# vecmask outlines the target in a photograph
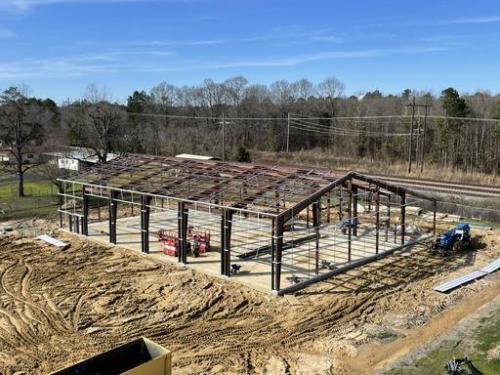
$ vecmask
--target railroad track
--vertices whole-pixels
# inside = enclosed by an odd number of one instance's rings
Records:
[[[415,190],[430,192],[439,194],[463,196],[479,198],[496,198],[500,199],[500,187],[488,185],[463,184],[457,183],[452,183],[441,181],[430,180],[401,177],[397,177],[382,175],[370,175],[373,177],[393,183],[411,188]]]

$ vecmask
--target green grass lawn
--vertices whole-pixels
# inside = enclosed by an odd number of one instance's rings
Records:
[[[396,375],[445,374],[444,367],[448,361],[454,358],[462,358],[466,356],[470,359],[475,366],[486,375],[493,374],[500,374],[500,357],[488,357],[488,351],[496,348],[500,350],[500,309],[489,316],[481,319],[479,326],[459,339],[450,340],[446,340],[433,350],[429,352],[423,357],[416,360],[411,364],[395,369],[390,370],[385,374]]]
[[[58,200],[57,193],[57,188],[49,181],[29,181],[25,183],[25,191],[26,197],[18,197],[18,186],[17,182],[11,182],[0,185],[0,220],[4,220],[31,217],[46,217],[56,213]]]

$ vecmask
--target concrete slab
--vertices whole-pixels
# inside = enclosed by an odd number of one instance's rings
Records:
[[[376,236],[374,226],[370,224],[365,225],[361,224],[358,230],[358,236],[352,236],[349,260],[349,243],[347,234],[342,234],[337,225],[325,225],[320,228],[317,255],[315,232],[313,228],[307,228],[305,223],[295,223],[294,230],[285,232],[284,243],[306,237],[310,239],[283,251],[281,285],[283,287],[289,286],[292,278],[302,280],[312,277],[320,273],[329,271],[331,267],[339,267],[355,260],[375,254]],[[240,273],[231,276],[231,279],[258,290],[269,292],[271,288],[271,271],[272,257],[270,251],[263,251],[256,256],[243,259],[237,256],[266,246],[270,249],[272,236],[270,219],[258,219],[234,215],[232,223],[231,262],[241,264]],[[190,211],[188,222],[196,230],[210,231],[212,251],[196,257],[188,256],[188,267],[217,277],[221,277],[220,250],[220,239],[221,219],[219,215],[198,211]],[[160,262],[177,263],[177,258],[162,254],[156,232],[161,229],[177,232],[177,213],[174,209],[161,212],[152,212],[150,218],[150,252],[148,256]],[[141,251],[140,216],[117,219],[117,245],[137,252]],[[89,223],[89,239],[109,245],[109,223],[105,221]],[[398,246],[402,243],[400,236],[389,232],[386,238],[385,231],[380,230],[379,253]],[[408,236],[406,241],[413,241],[417,236]],[[320,267],[316,270],[316,258]]]

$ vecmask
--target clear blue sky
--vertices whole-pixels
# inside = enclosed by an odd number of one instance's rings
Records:
[[[294,80],[306,77],[315,82],[332,75],[345,82],[348,95],[378,88],[385,93],[398,93],[407,88],[438,91],[450,86],[469,92],[484,88],[495,94],[500,91],[500,1],[496,0],[424,0],[417,2],[379,0],[375,1],[293,0],[0,0],[0,90],[12,84],[29,85],[34,95],[42,97],[50,96],[58,100],[79,98],[89,83],[104,84],[116,100],[122,101],[135,89],[147,89],[164,80],[178,85],[199,83],[208,76],[218,81],[237,75],[245,75],[251,82],[268,83],[281,79]]]

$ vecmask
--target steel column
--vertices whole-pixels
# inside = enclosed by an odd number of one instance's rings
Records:
[[[351,188],[352,192],[351,195],[353,199],[352,200],[352,207],[353,217],[356,218],[355,223],[353,223],[353,236],[357,236],[358,216],[358,190],[357,186],[353,186],[351,181]]]
[[[63,183],[59,183],[58,185],[59,195],[59,208],[62,210],[64,204],[64,200],[62,195],[60,195],[64,193]],[[59,213],[60,228],[62,228],[64,227],[63,218],[63,214],[60,210]]]
[[[185,264],[187,263],[187,226],[188,216],[185,202],[178,202],[178,241],[177,252],[179,262]]]
[[[329,224],[331,221],[331,190],[328,194],[327,203],[328,208],[327,209],[327,223]]]
[[[349,198],[348,209],[348,256],[348,262],[350,262],[352,257],[351,255],[352,249],[352,218],[353,220],[352,211],[352,194],[352,182],[350,179],[348,182],[348,194]]]
[[[315,273],[318,274],[319,272],[319,228],[320,224],[321,206],[321,202],[318,200],[317,202],[313,203],[312,210],[313,208],[313,224],[316,235],[315,256]]]
[[[406,214],[406,206],[405,208],[406,202],[406,193],[403,191],[401,195],[401,244],[404,244],[405,238]]]
[[[83,187],[82,193],[83,197],[82,202],[83,207],[82,230],[82,234],[86,236],[88,236],[88,226],[89,206],[89,196],[87,195],[85,187]]]
[[[151,197],[142,195],[141,198],[141,236],[142,242],[141,251],[144,253],[149,253],[149,231],[150,213],[150,209],[149,204],[150,206]]]
[[[379,213],[380,207],[380,196],[378,188],[375,194],[376,217],[376,254],[380,253],[379,252],[379,239],[380,221],[380,211]]]
[[[276,245],[275,236],[275,218],[272,218],[271,243],[271,290],[275,290],[275,281],[274,277],[275,273],[274,265],[275,253],[275,243]]]
[[[433,235],[436,235],[436,217],[437,207],[437,203],[436,199],[434,199],[433,204]],[[422,162],[423,164],[423,159]]]
[[[274,290],[278,291],[280,290],[281,272],[281,267],[283,244],[284,223],[282,215],[276,218],[276,227],[275,231],[276,235],[275,254],[273,265],[275,269],[274,272]]]
[[[231,237],[232,215],[233,211],[224,208],[223,213],[223,239],[221,256],[222,266],[222,274],[229,277],[231,272],[230,250],[231,244]]]
[[[110,191],[109,206],[109,238],[110,243],[116,244],[117,242],[117,233],[116,229],[117,213],[117,202],[116,200],[117,192],[112,190]]]

